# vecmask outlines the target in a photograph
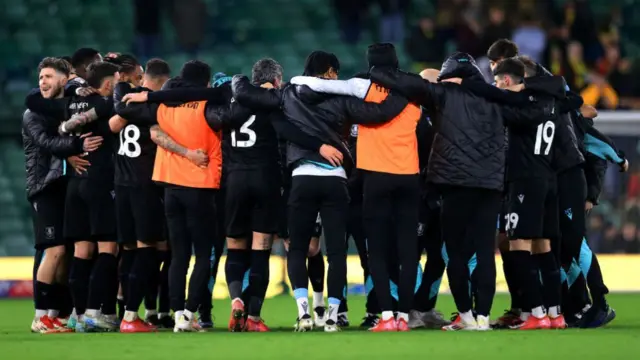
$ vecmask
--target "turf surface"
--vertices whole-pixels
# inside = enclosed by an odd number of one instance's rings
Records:
[[[49,359],[82,360],[105,359],[114,360],[137,359],[270,359],[380,359],[391,360],[440,359],[448,356],[452,359],[534,359],[538,360],[571,359],[640,359],[640,313],[635,310],[640,303],[640,294],[613,294],[608,298],[619,316],[605,328],[584,330],[576,329],[552,331],[519,331],[463,332],[449,333],[427,330],[404,333],[387,333],[373,334],[362,331],[357,327],[364,310],[364,297],[349,297],[351,327],[340,333],[328,334],[318,331],[311,333],[292,333],[292,326],[296,316],[295,301],[285,295],[265,301],[263,312],[266,322],[274,331],[270,333],[227,333],[225,329],[230,309],[229,301],[215,301],[214,315],[217,321],[216,330],[208,333],[178,334],[167,332],[152,334],[122,334],[112,333],[90,334],[56,334],[46,335],[32,334],[28,332],[33,313],[31,300],[0,300],[0,359],[14,360]],[[438,308],[447,314],[455,309],[450,296],[441,296]],[[506,296],[498,296],[494,304],[494,318],[508,305]]]

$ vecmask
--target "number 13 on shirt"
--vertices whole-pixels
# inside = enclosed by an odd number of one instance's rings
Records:
[[[239,130],[240,133],[248,136],[248,140],[236,140],[236,130],[231,130],[231,145],[234,147],[243,148],[247,148],[251,147],[255,144],[257,139],[256,132],[249,128],[254,122],[257,116],[252,115],[247,121],[243,123]]]

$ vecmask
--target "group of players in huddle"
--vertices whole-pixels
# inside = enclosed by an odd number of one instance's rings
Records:
[[[400,72],[395,50],[391,44],[374,44],[366,51],[370,70],[346,81],[338,80],[339,60],[332,54],[317,50],[306,59],[305,73],[284,84],[282,67],[270,58],[255,63],[251,78],[212,73],[208,65],[198,61],[187,62],[173,79],[167,63],[152,58],[144,69],[133,56],[79,49],[71,58],[44,58],[39,67],[39,88],[27,96],[22,129],[27,171],[27,196],[32,205],[37,254],[34,269],[35,316],[31,330],[40,333],[99,331],[148,332],[167,327],[179,332],[211,328],[211,292],[226,241],[225,273],[231,299],[230,331],[269,332],[260,314],[269,281],[269,259],[274,238],[283,239],[288,250],[287,265],[298,311],[295,329],[304,332],[320,326],[330,333],[348,325],[346,293],[346,255],[348,239],[353,238],[364,270],[367,293],[366,315],[361,325],[373,331],[403,331],[423,327],[451,330],[489,330],[492,326],[531,329],[603,326],[616,316],[605,300],[606,290],[596,258],[584,241],[586,213],[596,204],[607,160],[626,170],[629,164],[608,138],[593,128],[594,109],[583,105],[579,96],[566,90],[564,82],[519,53],[514,43],[500,39],[488,51],[497,87],[485,83],[472,57],[460,52],[448,57],[440,70],[428,69],[417,75]],[[498,215],[498,242],[512,299],[512,308],[491,325],[488,318],[495,291],[495,219]],[[438,289],[446,267],[458,313],[450,322],[435,310]],[[328,307],[324,300],[325,265],[319,239],[323,231],[328,261]],[[196,259],[185,297],[186,276],[192,254]],[[423,272],[418,261],[426,249],[428,259]],[[309,306],[308,282],[313,286],[313,305]],[[137,316],[142,302],[147,310],[143,320]]]

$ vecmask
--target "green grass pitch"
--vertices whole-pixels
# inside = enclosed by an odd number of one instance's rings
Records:
[[[540,331],[444,332],[431,330],[413,331],[406,333],[368,333],[357,328],[364,311],[364,298],[353,296],[349,298],[351,327],[340,333],[326,334],[319,330],[309,333],[293,333],[292,328],[296,315],[295,301],[286,295],[266,300],[263,311],[266,322],[272,329],[273,333],[227,333],[226,328],[230,306],[229,301],[215,301],[214,315],[216,320],[216,330],[207,333],[181,334],[166,332],[151,334],[124,334],[112,333],[90,334],[30,334],[29,328],[33,315],[32,302],[28,300],[0,300],[0,359],[14,360],[49,359],[82,360],[171,359],[175,360],[208,359],[326,359],[404,360],[425,359],[530,359],[543,360],[602,359],[640,359],[640,294],[612,294],[608,299],[619,315],[613,322],[603,329]],[[508,297],[499,294],[495,300],[493,317],[499,316],[502,310],[508,306]],[[440,298],[438,308],[447,314],[455,309],[451,297],[445,295]]]

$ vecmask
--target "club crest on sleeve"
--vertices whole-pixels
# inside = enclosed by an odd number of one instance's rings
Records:
[[[353,137],[357,137],[358,135],[358,126],[356,125],[352,125],[350,131],[350,136]]]
[[[45,238],[49,240],[54,239],[55,237],[55,227],[51,226],[47,227],[46,226],[44,232],[45,234]]]

